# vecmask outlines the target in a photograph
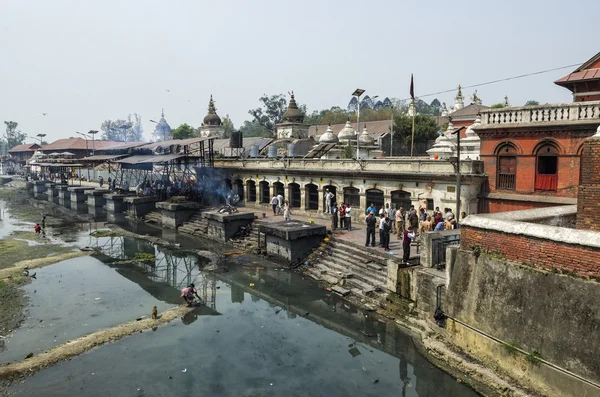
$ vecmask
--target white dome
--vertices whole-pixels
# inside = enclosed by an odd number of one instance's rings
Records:
[[[360,143],[365,144],[372,144],[374,143],[374,139],[368,132],[365,124],[365,126],[362,132],[359,137],[359,139]]]
[[[347,140],[345,141],[357,139],[356,138],[355,131],[351,124],[349,120],[348,120],[343,128],[338,135],[338,139],[341,141],[342,140]]]
[[[319,139],[319,143],[336,143],[339,141],[338,138],[333,132],[330,125],[329,125],[326,131]]]

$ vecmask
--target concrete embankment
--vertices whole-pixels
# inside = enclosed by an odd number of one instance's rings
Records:
[[[98,331],[72,341],[67,342],[41,354],[37,355],[16,363],[0,366],[0,379],[6,380],[12,378],[28,375],[64,360],[66,360],[86,352],[97,346],[110,342],[116,341],[130,335],[160,326],[181,317],[194,309],[184,306],[180,306],[159,314],[159,319],[143,319],[139,321],[135,321]]]

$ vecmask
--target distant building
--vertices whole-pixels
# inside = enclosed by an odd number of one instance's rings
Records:
[[[22,165],[25,165],[35,152],[41,148],[39,144],[33,143],[25,144],[16,146],[8,150],[8,154],[15,160]]]
[[[156,122],[156,126],[152,134],[152,141],[155,142],[168,140],[172,140],[172,130],[170,126],[167,122],[164,117],[164,108],[161,114],[161,118],[157,124]]]
[[[595,85],[599,84],[600,74],[597,69],[600,63],[599,53],[570,75],[557,81],[556,84],[566,87],[574,93],[574,103],[517,107],[509,107],[481,110],[481,124],[473,128],[481,140],[481,159],[484,163],[484,170],[488,177],[488,184],[484,189],[479,212],[498,212],[576,203],[580,181],[580,158],[584,140],[593,135],[600,124],[600,100]]]
[[[199,130],[199,137],[214,137],[223,138],[225,134],[225,129],[222,122],[221,118],[217,115],[212,95],[210,97],[208,108],[208,114],[204,117],[203,122]]]

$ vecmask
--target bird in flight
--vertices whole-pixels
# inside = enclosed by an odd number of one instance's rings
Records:
[[[170,90],[168,89],[165,90],[168,92],[170,92]]]
[[[43,113],[44,116],[48,114],[47,113]]]

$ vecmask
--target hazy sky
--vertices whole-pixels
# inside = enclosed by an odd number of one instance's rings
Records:
[[[454,1],[334,1],[118,0],[0,0],[0,120],[15,120],[28,135],[46,133],[49,141],[98,128],[105,119],[125,118],[129,112],[142,114],[146,138],[155,126],[147,120],[158,118],[163,107],[166,119],[173,128],[184,122],[198,127],[206,113],[209,95],[213,93],[220,116],[230,115],[237,127],[250,117],[246,111],[259,105],[258,98],[263,94],[285,93],[294,89],[298,102],[308,105],[309,111],[336,106],[346,107],[354,88],[364,88],[371,96],[407,98],[410,74],[414,72],[416,96],[507,77],[584,62],[600,50],[597,27],[600,4],[599,0],[561,1],[556,0]],[[501,102],[506,94],[514,106],[531,99],[549,103],[571,101],[570,92],[552,83],[572,70],[566,69],[546,74],[478,88],[478,94],[487,105]],[[439,95],[440,100],[452,105],[454,93]],[[466,89],[464,94],[469,97],[474,89]]]

